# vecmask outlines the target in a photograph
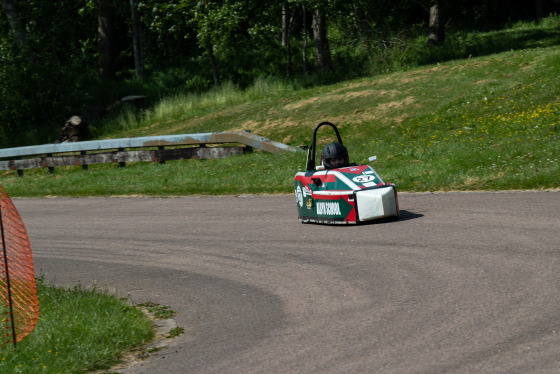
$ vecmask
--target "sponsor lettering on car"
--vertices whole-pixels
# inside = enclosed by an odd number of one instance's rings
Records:
[[[317,214],[320,215],[331,215],[329,216],[341,215],[340,206],[338,202],[317,202],[316,204],[317,210]]]

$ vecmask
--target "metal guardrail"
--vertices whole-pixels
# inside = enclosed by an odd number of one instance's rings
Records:
[[[126,162],[143,161],[150,161],[163,163],[168,160],[192,158],[204,159],[226,157],[244,152],[253,148],[272,153],[281,153],[285,151],[295,151],[298,147],[293,147],[245,131],[243,132],[225,132],[190,134],[156,136],[89,141],[31,146],[0,149],[0,170],[18,170],[18,174],[22,177],[24,169],[48,167],[50,172],[54,172],[54,166],[77,165],[87,169],[87,165],[98,163],[118,162],[121,166],[125,166]],[[244,144],[246,147],[206,147],[207,144],[226,144],[233,143]],[[158,148],[150,150],[137,150],[143,148]],[[111,152],[99,153],[99,151],[116,150]],[[59,155],[66,153],[75,153],[71,155]],[[195,145],[199,147],[182,147]],[[172,146],[172,149],[164,149]]]

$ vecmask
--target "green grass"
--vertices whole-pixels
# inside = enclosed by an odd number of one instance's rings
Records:
[[[41,373],[64,374],[85,373],[92,371],[108,369],[118,362],[118,358],[133,347],[137,347],[151,340],[154,335],[152,322],[137,308],[130,305],[124,300],[94,288],[85,289],[78,287],[71,289],[62,289],[46,284],[39,280],[37,286],[40,305],[40,317],[35,330],[18,343],[16,349],[11,343],[0,348],[0,373],[21,373],[28,374]]]

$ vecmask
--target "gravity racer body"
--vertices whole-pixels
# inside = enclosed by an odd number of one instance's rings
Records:
[[[399,217],[399,211],[396,187],[394,184],[386,184],[379,176],[371,166],[363,164],[347,164],[342,167],[336,167],[325,161],[325,151],[330,145],[326,146],[323,152],[320,165],[316,166],[315,158],[316,148],[316,137],[318,129],[323,126],[329,126],[333,128],[338,138],[338,144],[342,145],[342,141],[336,126],[329,122],[321,122],[314,130],[312,143],[308,151],[306,170],[296,173],[294,180],[295,193],[299,220],[303,223],[348,224],[355,224],[387,217]]]

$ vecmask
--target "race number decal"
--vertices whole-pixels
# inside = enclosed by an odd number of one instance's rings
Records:
[[[373,181],[376,178],[372,175],[361,175],[353,178],[353,181],[357,183],[365,183]]]

